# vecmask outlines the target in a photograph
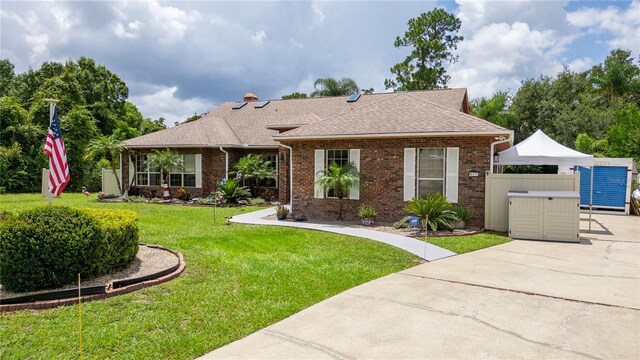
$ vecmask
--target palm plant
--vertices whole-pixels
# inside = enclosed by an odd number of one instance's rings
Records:
[[[168,149],[163,151],[154,150],[154,153],[149,155],[145,163],[145,167],[152,168],[159,168],[165,176],[165,183],[169,184],[169,176],[171,171],[174,170],[183,171],[184,169],[183,159],[181,155]]]
[[[259,188],[260,181],[267,179],[271,179],[275,178],[275,169],[270,162],[265,160],[259,155],[250,154],[241,158],[233,167],[242,174],[243,179],[246,179],[250,186],[253,194],[258,194],[254,189],[254,185],[256,190]]]
[[[436,231],[443,228],[451,228],[453,223],[457,220],[455,213],[451,210],[452,204],[448,202],[445,196],[438,193],[430,193],[425,200],[420,196],[417,198],[411,198],[405,207],[405,210],[415,215],[422,220],[425,227]],[[428,221],[425,221],[427,214],[428,216]]]
[[[359,88],[355,81],[349,78],[343,78],[339,80],[332,78],[319,78],[315,80],[314,85],[315,91],[312,92],[310,96],[312,97],[329,96],[335,96],[350,95],[359,91]]]
[[[108,137],[102,136],[91,140],[87,146],[85,152],[84,160],[91,160],[98,157],[103,158],[107,160],[116,180],[119,191],[122,196],[123,191],[117,171],[119,164],[119,156],[126,147],[122,141],[112,135]]]
[[[225,182],[220,184],[215,194],[222,197],[226,203],[236,203],[240,200],[246,199],[251,196],[251,194],[248,188],[240,185],[238,181],[234,179],[230,179]]]
[[[328,167],[318,172],[319,176],[316,182],[322,189],[325,193],[332,189],[334,195],[339,199],[339,207],[337,220],[340,221],[344,219],[343,214],[343,199],[348,196],[350,188],[355,185],[358,185],[360,181],[360,175],[353,163],[347,163],[341,166],[334,162],[332,162]]]

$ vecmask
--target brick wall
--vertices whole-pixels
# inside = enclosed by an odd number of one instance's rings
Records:
[[[378,219],[384,221],[395,221],[408,214],[402,209],[407,203],[403,200],[404,178],[404,148],[439,147],[459,147],[459,203],[467,206],[472,209],[474,216],[469,225],[482,227],[484,220],[484,189],[485,181],[484,172],[489,169],[490,144],[493,137],[441,137],[437,138],[370,139],[282,142],[293,147],[293,185],[294,189],[293,200],[294,213],[298,214],[302,213],[310,220],[317,218],[335,219],[338,209],[338,199],[315,199],[313,194],[314,170],[314,149],[360,149],[360,171],[363,176],[360,196],[360,200],[345,200],[345,219],[357,219],[357,206],[361,203],[374,204],[379,210]],[[468,177],[469,170],[476,170],[480,172],[480,177]]]
[[[216,185],[221,179],[225,177],[225,154],[218,148],[174,148],[173,151],[183,154],[202,154],[202,160],[201,166],[202,176],[202,188],[186,187],[184,188],[190,191],[193,197],[207,196],[216,190]],[[244,149],[224,148],[229,154],[229,172],[233,171],[233,165],[242,157],[250,153],[264,155],[273,155],[278,154],[278,149],[254,149],[250,150]],[[154,190],[156,191],[157,196],[161,196],[161,186],[137,186],[142,195]],[[123,179],[128,182],[129,174],[129,160],[123,162]],[[136,149],[135,154],[147,154],[152,153],[152,149]],[[278,194],[278,189],[271,189],[277,200]],[[171,187],[172,196],[175,196],[176,187]],[[126,152],[125,158],[128,159],[128,153]]]

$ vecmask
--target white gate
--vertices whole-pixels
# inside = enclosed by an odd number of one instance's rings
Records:
[[[119,191],[117,180],[112,170],[110,169],[102,169],[102,192],[106,195],[113,195],[120,196],[120,189]],[[121,178],[120,169],[116,170],[118,178]]]

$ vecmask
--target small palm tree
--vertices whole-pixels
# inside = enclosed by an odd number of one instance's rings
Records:
[[[168,149],[163,151],[154,150],[154,153],[149,155],[145,163],[145,167],[154,168],[159,168],[165,176],[164,182],[169,184],[169,176],[171,171],[174,170],[183,171],[184,169],[183,159],[181,155]]]
[[[215,195],[220,196],[224,199],[224,203],[236,203],[240,200],[244,200],[251,196],[249,189],[245,186],[241,186],[239,182],[235,179],[231,179],[219,185]]]
[[[251,188],[252,195],[256,196],[260,181],[262,180],[275,178],[275,167],[270,162],[265,160],[259,155],[250,154],[243,157],[235,164],[234,168],[241,173],[243,179],[246,179]]]
[[[349,78],[343,78],[339,80],[332,78],[320,78],[315,80],[314,87],[316,90],[311,93],[311,97],[330,96],[337,96],[350,95],[358,92],[359,88],[355,81]]]
[[[426,228],[430,228],[435,231],[439,229],[452,227],[454,221],[458,220],[455,214],[452,210],[452,204],[447,201],[446,196],[436,192],[428,195],[426,199],[424,199],[420,196],[409,200],[404,210],[412,213],[422,220]],[[425,219],[428,214],[428,221],[425,223]]]
[[[350,188],[355,185],[359,185],[360,179],[360,175],[353,163],[348,163],[341,166],[334,162],[332,162],[328,167],[318,172],[319,177],[316,183],[320,185],[322,189],[325,193],[332,189],[334,195],[339,199],[339,208],[337,220],[339,221],[344,220],[343,213],[343,199],[349,195]]]
[[[119,156],[126,147],[122,141],[112,135],[108,137],[102,136],[91,140],[87,146],[85,153],[84,160],[91,160],[98,157],[102,157],[108,161],[117,183],[118,188],[121,195],[123,194],[123,191],[117,171],[119,164]]]

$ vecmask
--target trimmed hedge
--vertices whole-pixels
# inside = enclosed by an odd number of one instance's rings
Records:
[[[85,209],[81,209],[80,211],[91,216],[99,222],[104,240],[98,254],[100,258],[97,265],[98,266],[97,273],[103,274],[124,268],[134,260],[138,250],[139,231],[138,222],[138,215],[135,211],[125,210]]]
[[[126,266],[134,259],[138,249],[138,236],[137,213],[130,211],[122,211],[87,209],[80,210],[55,206],[46,206],[15,214],[0,221],[0,281],[5,288],[11,291],[30,291],[57,287],[74,282],[79,272],[84,279],[111,272]]]

